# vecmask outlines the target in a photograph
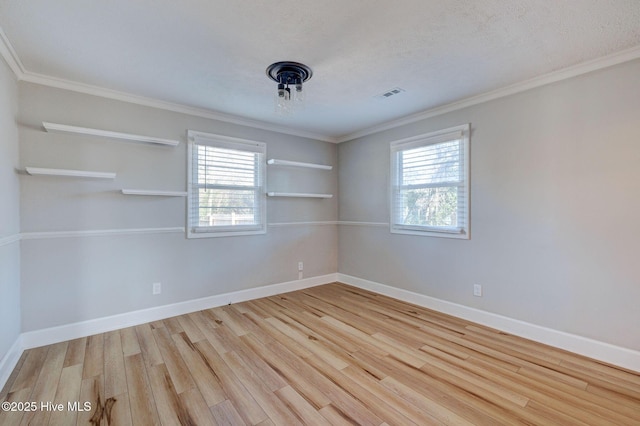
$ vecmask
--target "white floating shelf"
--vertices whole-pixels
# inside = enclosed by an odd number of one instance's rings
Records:
[[[104,137],[139,142],[175,146],[179,144],[178,140],[165,139],[141,135],[132,134],[96,129],[73,126],[53,123],[43,122],[43,125],[47,132],[56,132],[73,133]]]
[[[26,167],[26,172],[30,175],[57,176],[83,178],[112,179],[116,178],[116,173],[108,172],[101,172],[77,170],[59,169],[40,168],[30,167]]]
[[[317,164],[311,163],[298,162],[286,160],[274,159],[270,159],[266,162],[270,165],[275,165],[288,166],[308,168],[327,170],[332,170],[332,166],[328,165]]]
[[[184,191],[171,191],[149,190],[127,189],[122,189],[122,194],[127,195],[153,196],[176,197],[186,197],[188,192]]]
[[[326,199],[331,198],[334,196],[331,194],[307,193],[289,193],[273,192],[269,192],[266,194],[270,197],[286,197],[309,198],[324,198]]]

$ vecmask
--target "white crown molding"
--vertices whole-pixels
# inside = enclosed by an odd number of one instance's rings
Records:
[[[458,110],[475,105],[522,92],[535,88],[571,78],[619,64],[640,58],[640,45],[629,49],[591,60],[572,66],[494,90],[437,107],[364,129],[336,138],[338,144],[372,134],[388,130]]]
[[[70,340],[95,334],[107,332],[193,312],[245,301],[252,300],[335,282],[337,278],[337,272],[326,275],[258,287],[166,305],[70,324],[26,332],[21,335],[21,346],[23,350]]]
[[[22,235],[18,234],[13,234],[15,235],[4,236],[6,237],[0,237],[0,247],[14,243],[20,241]]]
[[[350,285],[421,306],[480,324],[518,336],[602,361],[628,369],[640,372],[640,352],[631,349],[618,346],[573,334],[537,325],[508,317],[424,295],[406,290],[344,274],[338,273],[337,281]]]
[[[21,76],[25,74],[25,69],[17,54],[13,48],[2,28],[0,26],[0,54],[4,59],[7,64],[13,72],[17,79],[20,80]]]

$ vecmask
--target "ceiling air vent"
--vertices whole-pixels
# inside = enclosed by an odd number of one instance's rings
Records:
[[[375,96],[376,98],[381,99],[386,99],[399,94],[406,91],[404,89],[397,87],[395,87],[381,94]]]

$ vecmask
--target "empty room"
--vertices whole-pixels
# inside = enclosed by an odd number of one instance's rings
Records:
[[[172,1],[0,0],[0,425],[640,425],[640,3],[636,0],[394,1]]]

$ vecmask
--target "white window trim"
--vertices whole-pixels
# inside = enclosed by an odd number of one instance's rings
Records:
[[[390,144],[390,176],[389,199],[390,232],[396,234],[414,235],[458,239],[470,239],[470,158],[469,154],[470,136],[470,123],[395,141]],[[403,150],[447,141],[451,139],[451,135],[458,133],[463,142],[463,166],[467,184],[463,188],[463,195],[466,201],[466,208],[464,212],[464,219],[465,225],[461,228],[448,228],[395,224],[394,212],[397,183],[397,165],[394,154],[399,150]]]
[[[216,146],[225,146],[232,149],[244,146],[262,154],[266,163],[266,143],[220,135],[196,131],[188,130],[187,135],[187,158],[188,162],[187,169],[187,194],[186,234],[187,238],[202,238],[219,237],[240,236],[265,234],[267,229],[266,218],[266,166],[263,164],[260,170],[261,174],[260,178],[262,182],[262,190],[260,194],[260,224],[254,225],[223,226],[205,229],[200,227],[192,227],[190,220],[193,197],[193,148],[197,140],[207,140],[212,142]]]

